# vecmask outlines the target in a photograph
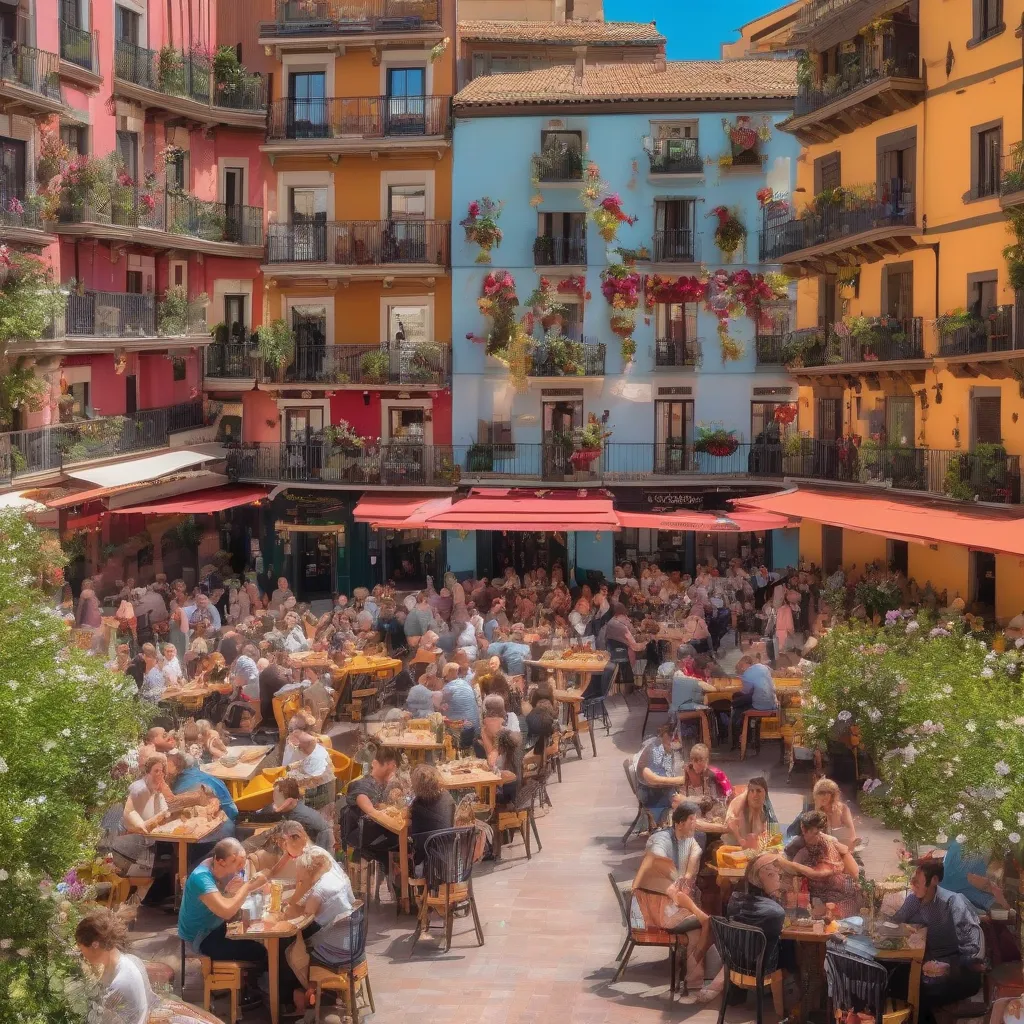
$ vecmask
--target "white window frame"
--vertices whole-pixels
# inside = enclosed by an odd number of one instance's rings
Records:
[[[175,280],[175,267],[180,265],[183,269],[183,286],[188,294],[188,260],[170,260],[168,263],[168,287],[175,287],[174,278]]]
[[[219,157],[217,166],[218,176],[218,201],[222,203],[226,202],[226,169],[242,169],[246,195],[244,196],[242,205],[249,206],[248,197],[250,182],[250,162],[248,157]]]
[[[433,66],[424,50],[387,50],[383,53],[380,66],[379,83],[380,87],[379,96],[387,96],[387,78],[388,70],[395,67],[423,67],[425,71],[425,94],[430,97],[433,93]]]
[[[382,171],[380,177],[380,220],[388,220],[388,209],[389,187],[394,186],[410,186],[422,185],[425,189],[425,220],[430,221],[434,220],[435,184],[435,172],[431,170],[414,170],[412,171]]]
[[[294,400],[278,399],[277,403],[279,423],[279,436],[282,444],[287,442],[285,415],[287,410],[303,409],[308,410],[319,408],[323,410],[323,420],[324,426],[331,424],[330,399],[319,400]]]
[[[433,442],[433,402],[428,396],[406,399],[381,399],[381,443],[389,443],[391,439],[388,433],[389,427],[390,413],[393,409],[412,408],[420,408],[431,414],[429,420],[424,416],[424,446],[431,446]]]
[[[334,174],[328,171],[282,171],[277,174],[277,197],[270,197],[271,208],[277,210],[277,223],[290,223],[290,205],[287,201],[288,191],[293,188],[324,188],[327,193],[327,219],[330,223],[335,220],[335,203]]]
[[[388,313],[389,307],[401,305],[406,306],[425,306],[427,310],[428,341],[434,341],[435,323],[434,295],[423,295],[397,296],[388,294],[380,296],[380,323],[379,334],[382,344],[390,341],[388,329]]]
[[[254,282],[250,279],[216,279],[213,286],[212,305],[213,314],[216,318],[215,322],[221,322],[224,314],[224,300],[226,295],[243,295],[247,296],[245,323],[246,328],[252,329]]]
[[[332,53],[323,52],[315,53],[283,54],[281,58],[283,79],[282,88],[282,97],[289,98],[290,74],[296,73],[324,71],[325,77],[325,98],[332,98],[335,94],[335,65],[336,55]]]

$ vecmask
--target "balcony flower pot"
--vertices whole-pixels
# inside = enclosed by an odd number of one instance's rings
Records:
[[[630,337],[634,332],[636,328],[636,323],[635,316],[631,313],[613,313],[610,317],[610,327],[613,333],[622,338]]]
[[[569,460],[577,470],[586,470],[601,454],[601,448],[582,448],[575,451],[569,456]]]

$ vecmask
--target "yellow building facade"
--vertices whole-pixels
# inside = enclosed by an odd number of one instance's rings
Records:
[[[812,0],[797,13],[789,45],[803,47],[795,114],[783,127],[803,143],[795,194],[767,204],[761,231],[762,259],[778,259],[797,280],[797,330],[788,341],[787,360],[799,384],[798,431],[788,455],[801,461],[801,474],[840,484],[890,488],[893,495],[1009,506],[1021,502],[1020,457],[1024,450],[1024,306],[1003,250],[1015,240],[1007,215],[1024,201],[1020,151],[1022,132],[1022,4],[982,0],[921,0],[911,3]],[[1024,608],[1024,569],[1016,557],[983,550],[984,537],[965,538],[964,545],[911,543],[902,556],[910,575],[1010,617]],[[892,547],[885,537],[846,529],[842,535],[842,564],[892,561]],[[827,525],[805,519],[800,531],[802,559],[828,563],[821,536]]]

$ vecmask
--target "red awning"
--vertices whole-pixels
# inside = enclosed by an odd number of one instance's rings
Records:
[[[728,513],[729,520],[735,523],[742,532],[761,532],[769,530],[786,528],[798,524],[786,516],[767,512],[759,513],[741,509],[736,509]]]
[[[643,528],[663,531],[684,532],[696,531],[713,532],[737,532],[740,528],[724,513],[718,514],[705,512],[649,513],[637,513],[618,511],[617,515],[620,525],[625,528]]]
[[[213,513],[255,502],[266,498],[269,493],[267,488],[242,485],[226,485],[197,491],[136,506],[109,510],[111,514],[123,515],[132,514],[156,515]]]
[[[855,493],[844,493],[800,488],[793,490],[749,498],[735,499],[734,504],[760,512],[770,512],[895,539],[926,543],[946,543],[978,550],[1024,556],[1024,511],[1015,506],[1004,515],[994,509],[967,505],[956,507],[948,503],[928,499],[899,501],[893,498]]]
[[[369,495],[358,501],[352,516],[356,522],[367,523],[376,528],[409,529],[425,529],[425,518],[429,513],[441,511],[451,505],[451,497],[440,498],[421,495],[403,498]]]
[[[488,530],[522,532],[558,532],[573,531],[588,532],[617,531],[620,527],[611,498],[588,494],[582,497],[570,492],[550,492],[540,497],[533,492],[494,490],[482,492],[473,492],[466,498],[452,503],[450,508],[427,516],[426,525],[431,529],[466,530]]]

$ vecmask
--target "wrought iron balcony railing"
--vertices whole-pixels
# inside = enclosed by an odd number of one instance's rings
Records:
[[[699,174],[704,172],[704,165],[700,153],[697,138],[656,140],[648,154],[651,175],[682,174]]]
[[[59,46],[61,59],[74,64],[83,69],[95,73],[99,73],[99,65],[96,41],[96,34],[61,20],[59,24]]]
[[[397,33],[422,31],[434,27],[440,27],[442,14],[441,0],[278,0],[276,21],[260,23],[261,37],[326,36],[375,32]]]
[[[376,221],[270,223],[268,231],[268,262],[272,264],[321,263],[343,266],[370,266],[412,264],[448,266],[450,257],[450,221],[390,220]]]
[[[534,241],[534,266],[585,266],[587,262],[587,249],[586,232],[570,236],[538,236]]]
[[[451,124],[450,116],[451,100],[446,96],[376,96],[372,97],[335,97],[316,99],[286,98],[272,102],[266,137],[268,141],[299,140],[356,140],[413,137],[442,137],[450,134]]]
[[[0,83],[7,82],[35,93],[51,101],[63,102],[63,98],[59,73],[60,58],[57,54],[8,39],[0,38]]]

